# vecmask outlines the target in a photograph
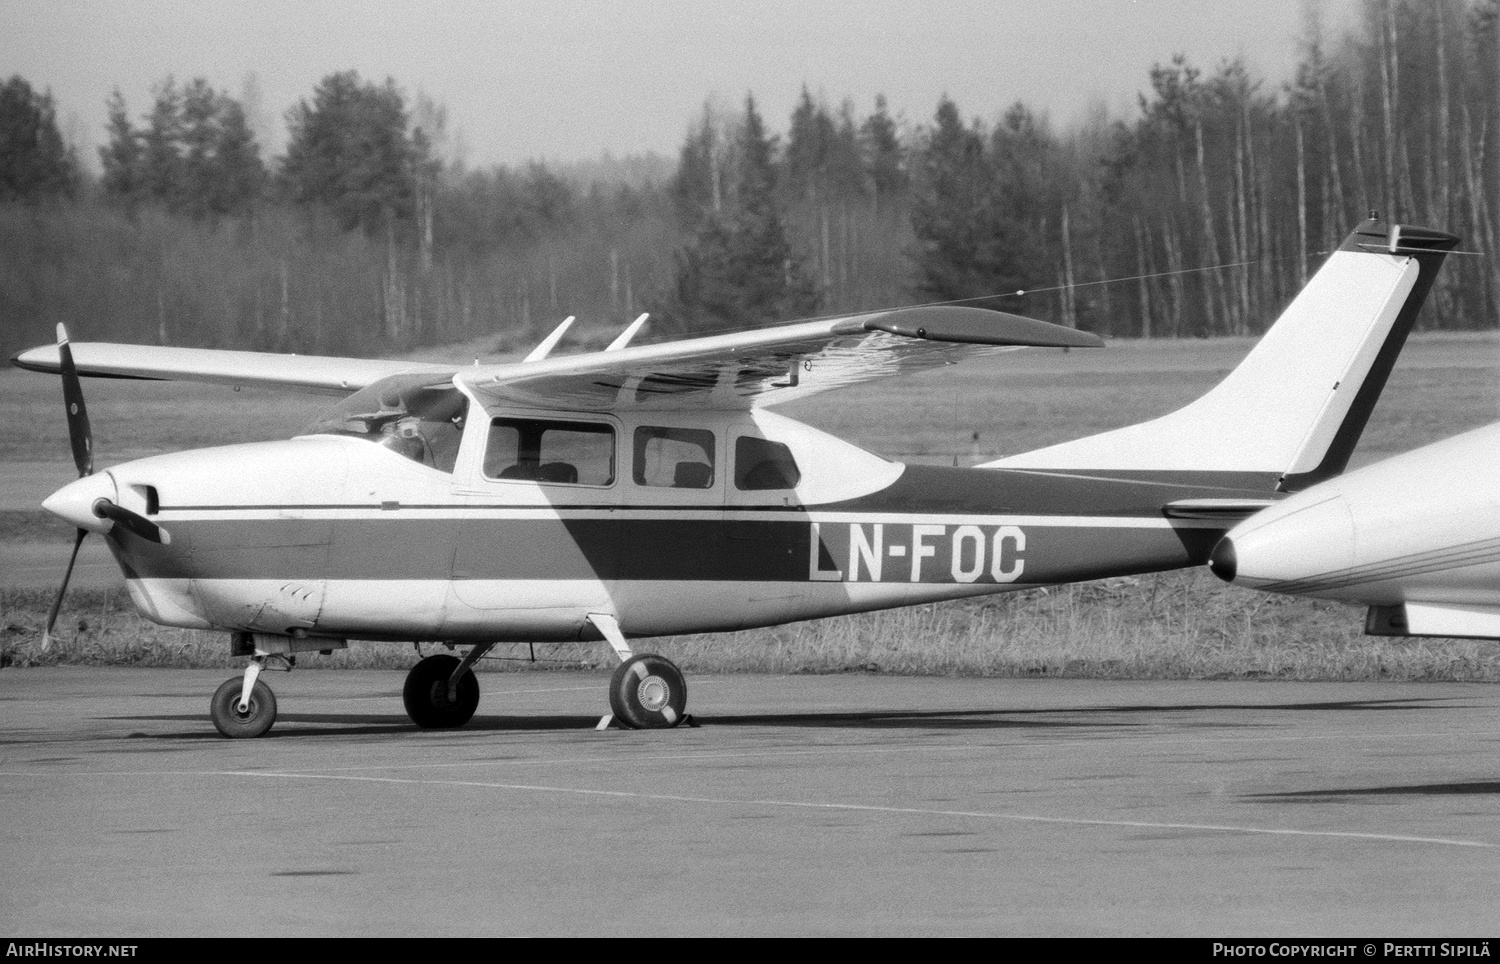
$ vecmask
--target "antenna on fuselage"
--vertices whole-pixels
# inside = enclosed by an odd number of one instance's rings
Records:
[[[607,353],[625,348],[645,324],[649,317],[649,313],[642,313],[618,336],[604,349]]]
[[[576,316],[570,315],[540,343],[533,350],[524,360],[524,362],[538,361],[547,357],[561,340],[576,319]]]

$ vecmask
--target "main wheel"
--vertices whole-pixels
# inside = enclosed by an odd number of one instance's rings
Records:
[[[448,680],[461,661],[457,657],[446,655],[434,655],[423,659],[408,673],[403,690],[403,703],[409,716],[419,727],[431,729],[457,728],[468,722],[476,711],[480,698],[480,687],[472,670],[465,670],[456,687],[456,698],[449,699]]]
[[[211,717],[216,728],[223,736],[231,738],[252,738],[262,736],[273,726],[277,713],[277,704],[273,692],[264,682],[257,680],[253,685],[247,711],[241,713],[239,706],[243,685],[243,677],[234,677],[224,682],[216,691],[211,700]]]
[[[680,670],[669,659],[653,654],[641,654],[633,657],[619,666],[612,676],[609,695],[611,708],[617,720],[632,728],[665,728],[677,726],[683,719],[687,693],[686,682]]]

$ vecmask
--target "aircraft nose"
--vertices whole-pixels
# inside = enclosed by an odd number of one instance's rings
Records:
[[[1284,592],[1290,584],[1299,584],[1298,592],[1306,592],[1300,585],[1309,580],[1323,580],[1352,566],[1355,560],[1355,535],[1352,510],[1344,498],[1336,496],[1310,504],[1285,503],[1288,512],[1275,514],[1269,521],[1253,517],[1231,531],[1215,547],[1208,561],[1212,572],[1220,578],[1241,586]]]
[[[55,492],[42,503],[43,508],[78,528],[100,533],[108,532],[113,522],[95,514],[93,508],[96,501],[102,498],[112,501],[116,500],[116,488],[113,480],[106,471],[80,478]]]
[[[1209,560],[1209,567],[1212,573],[1225,582],[1233,583],[1237,572],[1237,556],[1233,541],[1226,536],[1220,540],[1211,553]]]

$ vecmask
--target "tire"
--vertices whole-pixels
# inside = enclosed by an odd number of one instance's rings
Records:
[[[448,699],[448,680],[461,661],[457,657],[446,655],[435,655],[423,659],[408,673],[403,690],[403,703],[410,718],[418,726],[425,729],[448,729],[461,727],[471,719],[477,709],[480,698],[480,687],[472,670],[466,670],[458,682],[456,700]]]
[[[234,677],[224,682],[216,691],[211,700],[211,716],[216,729],[224,736],[230,738],[251,738],[260,737],[270,730],[275,721],[277,713],[276,699],[272,691],[264,682],[257,680],[252,688],[248,711],[242,714],[238,708],[243,686],[243,677]]]
[[[669,659],[653,654],[643,654],[632,657],[616,669],[610,683],[610,705],[616,719],[627,727],[639,729],[668,728],[678,726],[683,721],[687,694],[686,682],[680,670]]]

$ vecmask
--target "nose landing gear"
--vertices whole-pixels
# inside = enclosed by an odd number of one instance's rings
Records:
[[[248,700],[242,700],[243,680],[232,678],[225,681],[214,694],[211,701],[211,717],[216,728],[222,735],[232,738],[252,738],[261,736],[270,729],[276,718],[277,706],[274,694],[265,683],[257,680],[253,685]]]
[[[269,657],[264,654],[257,654],[248,665],[243,676],[226,680],[216,691],[211,699],[210,710],[212,720],[216,728],[223,736],[231,738],[254,738],[264,735],[274,724],[277,713],[277,701],[270,687],[258,678]]]

